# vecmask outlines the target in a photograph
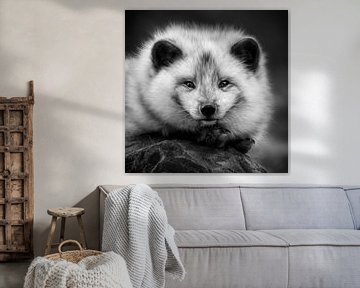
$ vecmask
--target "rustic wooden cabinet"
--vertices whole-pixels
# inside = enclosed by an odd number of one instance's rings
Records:
[[[31,80],[30,85],[30,95],[26,97],[0,97],[0,261],[7,261],[28,258],[32,257],[33,253],[32,237],[33,223],[33,160],[32,156],[33,134],[32,117],[34,100],[33,83]]]

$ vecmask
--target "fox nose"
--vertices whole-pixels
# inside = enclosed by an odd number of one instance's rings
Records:
[[[200,110],[202,114],[208,118],[210,118],[214,113],[215,115],[216,109],[217,108],[213,105],[211,105],[207,104],[209,105],[204,105]]]

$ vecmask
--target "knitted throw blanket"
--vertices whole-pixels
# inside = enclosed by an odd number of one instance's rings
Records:
[[[112,252],[111,252],[96,256],[90,256],[83,259],[77,264],[63,260],[56,261],[41,257],[35,258],[28,269],[25,279],[24,288],[86,288],[90,287],[105,288],[132,288],[124,259],[120,256]]]
[[[165,271],[170,274],[173,278],[181,280],[184,278],[185,272],[179,256],[178,249],[174,241],[174,229],[168,224],[166,213],[164,209],[162,201],[156,191],[152,190],[149,186],[142,184],[137,185],[131,185],[120,189],[109,194],[105,201],[104,230],[103,229],[102,251],[113,251],[121,255],[126,261],[131,281],[134,288],[160,288],[165,287]]]

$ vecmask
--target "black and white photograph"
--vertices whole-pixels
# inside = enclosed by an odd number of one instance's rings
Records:
[[[288,173],[288,135],[289,131],[288,118],[288,10],[236,10],[232,11],[204,10],[171,11],[159,10],[126,10],[125,15],[125,50],[126,54],[125,73],[125,169],[127,173]]]

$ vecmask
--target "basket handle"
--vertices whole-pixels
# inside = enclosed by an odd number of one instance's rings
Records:
[[[83,250],[82,246],[81,245],[78,241],[74,240],[66,240],[62,242],[61,242],[58,248],[58,251],[60,255],[61,256],[63,252],[62,249],[63,245],[67,244],[68,243],[76,244],[79,248],[80,252],[84,251]]]

